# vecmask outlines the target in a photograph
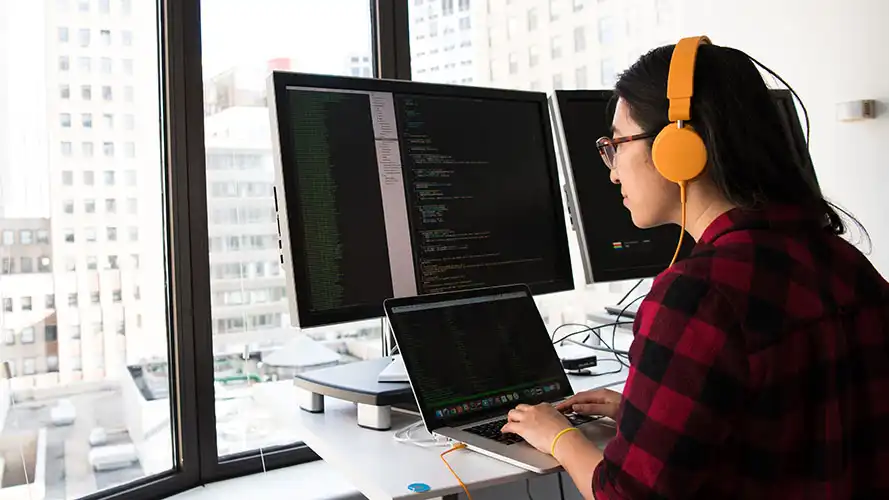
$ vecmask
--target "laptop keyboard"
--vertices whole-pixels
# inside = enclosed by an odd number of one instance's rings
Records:
[[[508,433],[501,433],[500,430],[507,422],[507,418],[496,420],[465,429],[465,431],[508,445],[519,443],[525,440],[516,434]],[[576,414],[565,415],[574,427],[599,419],[600,417],[592,417]]]

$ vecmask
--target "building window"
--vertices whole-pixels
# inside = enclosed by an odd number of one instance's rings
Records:
[[[107,257],[107,264],[106,269],[115,270],[119,269],[119,264],[118,257],[113,255]]]
[[[51,261],[50,257],[46,256],[42,256],[37,259],[38,265],[38,272],[49,272],[52,270]]]
[[[518,20],[514,17],[509,17],[507,20],[507,39],[510,40],[518,35]]]
[[[73,184],[73,171],[69,171],[65,170],[67,171],[62,171],[62,184],[65,186],[72,186]]]
[[[104,57],[100,59],[100,70],[102,74],[109,75],[111,74],[113,70],[112,65],[113,67],[112,59],[110,58]],[[109,101],[110,99],[105,98]]]
[[[114,127],[114,116],[111,114],[105,113],[107,114],[103,114],[103,122],[106,129],[112,130]]]
[[[68,56],[60,56],[58,60],[58,66],[60,71],[65,71],[65,72],[70,70],[70,60]]]
[[[558,90],[562,89],[563,86],[562,75],[558,73],[557,73],[552,76],[552,82],[553,88],[554,90]]]
[[[115,151],[114,143],[112,142],[104,142],[103,145],[103,152],[104,156],[109,158],[114,157]]]
[[[36,374],[36,360],[32,357],[23,359],[22,369],[23,375],[27,376]]]
[[[106,228],[106,232],[107,240],[110,241],[117,241],[117,228],[115,227],[108,227]]]
[[[110,214],[114,214],[117,212],[117,208],[116,199],[110,198],[105,200],[105,209],[106,213]]]
[[[3,298],[3,308],[4,312],[12,312],[13,310],[13,302],[11,298]]]
[[[138,202],[136,198],[128,198],[127,201],[127,213],[130,215],[136,215],[138,212]]]
[[[116,334],[119,335],[126,335],[126,330],[125,321],[121,320],[122,321],[118,321],[116,328]]]
[[[33,273],[33,261],[31,257],[21,257],[21,273]]]
[[[87,213],[91,214],[96,212],[96,204],[95,200],[91,199],[86,199],[88,200],[84,200],[84,209],[85,213]]]
[[[104,181],[106,186],[114,186],[116,181],[116,173],[113,171],[105,171],[104,174]]]
[[[132,4],[131,0],[121,0],[121,10],[122,14],[126,16],[130,16],[132,13]]]
[[[141,290],[139,286],[135,286],[133,290],[133,295],[134,299],[139,300],[141,297]]]
[[[518,73],[518,56],[514,53],[510,53],[508,59],[509,73],[514,74]]]
[[[89,186],[93,186],[95,183],[95,174],[92,170],[88,170],[83,172],[83,181],[84,185]]]
[[[442,0],[442,15],[446,16],[454,13],[454,0]]]
[[[132,76],[134,72],[134,64],[132,59],[123,59],[122,62],[123,71],[125,75]]]
[[[90,270],[97,270],[97,257],[93,256],[88,256],[86,259],[87,265],[87,269]]]
[[[91,113],[85,113],[83,114],[82,115],[82,126],[85,128],[92,128],[92,117]]]
[[[61,127],[66,128],[70,128],[71,126],[71,114],[69,113],[62,113],[59,115],[60,125]]]
[[[47,372],[51,373],[55,373],[59,371],[59,359],[56,355],[51,355],[46,357]],[[55,326],[52,327],[55,328]]]
[[[123,46],[132,46],[133,44],[133,35],[132,31],[127,30],[123,30],[121,34],[121,42]]]
[[[459,20],[459,26],[461,31],[466,31],[471,29],[471,21],[469,17],[464,17]]]
[[[437,23],[436,21],[431,21],[429,24],[429,36],[430,38],[438,36]]]
[[[560,18],[561,4],[563,0],[549,0],[550,21],[555,21]]]
[[[72,339],[76,340],[81,338],[81,329],[79,324],[75,324],[71,325],[70,324],[71,338]],[[76,358],[72,361],[76,361],[77,367],[74,369],[79,369],[80,359]]]
[[[109,14],[110,12],[110,0],[98,0],[99,9],[100,13],[105,14]]]
[[[133,270],[141,268],[140,267],[140,259],[138,254],[132,254],[130,257],[131,262]]]
[[[459,9],[461,12],[464,11],[468,11],[470,8],[470,0],[459,0]]]
[[[93,227],[85,227],[84,230],[85,240],[88,242],[96,242],[97,240],[97,236],[96,229]]]
[[[606,46],[615,43],[617,34],[614,18],[607,17],[599,20],[598,24],[599,28],[599,43]]]
[[[583,10],[584,6],[585,0],[573,0],[573,11],[576,12]]]
[[[69,42],[69,31],[67,27],[59,27],[57,31],[58,37],[58,41],[61,43],[65,43]]]
[[[107,46],[105,47],[111,46],[111,34],[110,30],[100,30],[100,38],[103,46]]]
[[[135,116],[131,114],[127,114],[125,115],[124,116],[124,126],[125,130],[129,130],[130,131],[135,129]]]
[[[135,143],[133,142],[126,142],[124,145],[124,152],[125,158],[131,158],[129,159],[135,158]]]
[[[33,232],[30,230],[20,230],[20,243],[23,245],[29,245],[33,244]]]
[[[78,32],[78,42],[81,47],[88,47],[90,44],[90,29],[80,29]]]
[[[555,36],[551,38],[551,59],[555,60],[561,58],[562,54],[562,42],[560,36]]]
[[[78,57],[78,67],[81,72],[87,73],[91,73],[91,59],[88,57]]]
[[[78,303],[78,297],[77,293],[69,293],[68,296],[68,306],[71,307],[77,307]]]
[[[49,232],[46,230],[37,230],[36,235],[36,242],[39,244],[48,244],[49,242]]]
[[[124,180],[126,186],[135,186],[137,182],[137,178],[136,171],[132,170],[128,170],[124,172]]]
[[[78,0],[78,8],[79,12],[89,12],[90,10],[90,0]]]
[[[15,235],[14,231],[10,230],[3,230],[2,237],[3,245],[8,246],[12,246],[15,242]]]
[[[91,91],[92,87],[89,85],[85,85],[81,86],[81,98],[85,101],[91,101],[92,96],[92,92]]]
[[[64,229],[63,232],[63,238],[66,243],[74,243],[75,241],[74,230],[72,229]]]
[[[112,293],[112,301],[116,303],[118,303],[122,301],[122,294],[121,290],[114,290]]]
[[[575,52],[583,52],[586,48],[585,29],[582,25],[574,29],[574,46]]]
[[[70,99],[70,86],[67,84],[63,84],[61,85],[60,86],[60,98],[63,99]]]
[[[14,272],[14,260],[8,257],[4,257],[2,260],[2,274],[10,274]]]
[[[90,295],[92,304],[99,304],[100,302],[100,292],[96,291],[92,291]]]
[[[91,142],[82,142],[82,154],[84,158],[92,158],[94,155],[94,144]],[[90,120],[90,126],[92,123]]]
[[[102,89],[102,95],[104,100],[106,101],[110,101],[113,99],[113,95],[111,86],[103,86]]]
[[[124,89],[124,101],[128,103],[132,103],[134,100],[134,88],[131,86],[125,86]]]
[[[607,87],[612,87],[615,85],[617,78],[614,61],[609,58],[605,58],[601,60],[601,74],[602,84]]]
[[[129,241],[132,242],[137,242],[139,239],[139,234],[138,227],[132,226],[128,228]]]
[[[35,331],[34,327],[27,327],[23,329],[21,335],[21,343],[26,344],[30,344],[35,342]]]
[[[3,331],[4,343],[7,345],[14,345],[16,337],[14,330],[10,329],[4,329]]]
[[[48,309],[54,309],[55,307],[55,297],[53,294],[49,294],[45,296],[45,308]],[[45,331],[49,332],[49,326],[47,326],[47,330]],[[53,331],[55,331],[55,327],[53,327]]]
[[[65,270],[68,272],[72,272],[76,271],[76,259],[72,257],[66,257],[65,262]]]

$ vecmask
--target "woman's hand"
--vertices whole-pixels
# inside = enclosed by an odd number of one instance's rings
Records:
[[[592,416],[604,416],[615,420],[617,415],[622,398],[620,393],[607,389],[598,389],[596,390],[586,391],[576,394],[563,402],[556,405],[555,409],[561,412],[574,412],[580,414]]]
[[[502,428],[501,432],[518,434],[533,447],[546,454],[550,454],[553,441],[559,432],[572,426],[565,416],[558,411],[551,405],[545,403],[534,406],[521,404],[508,413],[508,423]]]

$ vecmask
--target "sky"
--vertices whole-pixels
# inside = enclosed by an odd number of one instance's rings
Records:
[[[202,0],[202,47],[205,79],[240,64],[260,62],[279,57],[291,57],[295,63],[294,70],[317,73],[344,73],[348,56],[354,54],[371,55],[370,0]]]

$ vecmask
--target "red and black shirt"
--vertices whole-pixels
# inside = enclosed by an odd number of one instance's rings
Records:
[[[658,276],[635,318],[630,370],[618,418],[618,435],[608,446],[592,480],[596,499],[712,498],[801,499],[889,498],[889,285],[862,254],[845,240],[826,231],[822,220],[790,206],[755,211],[735,209],[717,218],[706,230],[691,255]]]

